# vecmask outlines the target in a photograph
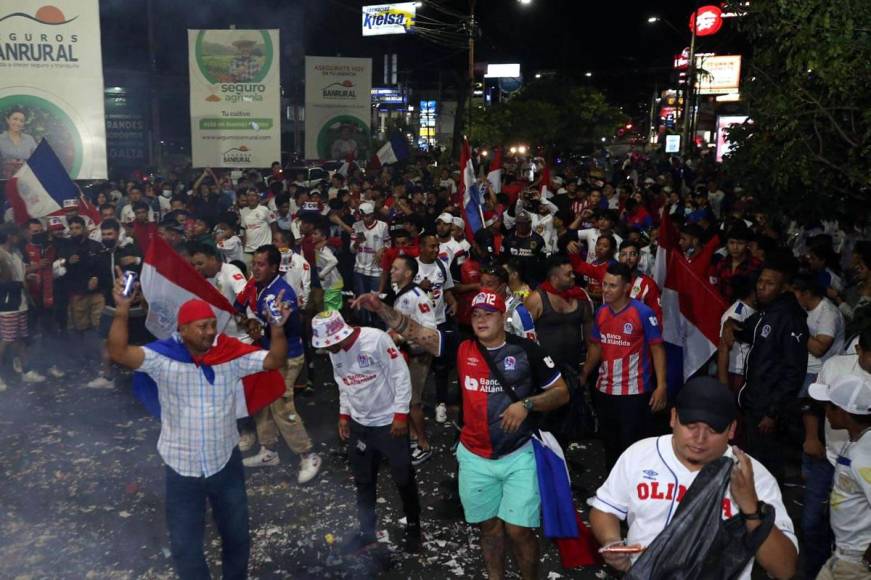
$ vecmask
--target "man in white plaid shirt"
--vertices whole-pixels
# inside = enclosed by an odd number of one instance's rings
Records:
[[[173,558],[178,575],[184,580],[210,578],[203,551],[206,499],[210,503],[222,540],[222,576],[226,579],[246,578],[250,546],[247,503],[236,419],[242,389],[237,385],[243,377],[266,370],[278,370],[285,364],[288,346],[282,325],[290,313],[289,307],[282,307],[282,321],[270,325],[271,341],[270,349],[250,352],[223,363],[208,365],[203,360],[218,342],[217,321],[209,305],[201,300],[192,300],[182,305],[178,315],[178,333],[168,341],[158,341],[186,353],[193,362],[185,362],[158,352],[159,348],[145,348],[128,345],[128,320],[131,298],[122,295],[123,281],[119,270],[114,292],[116,311],[107,342],[109,354],[115,362],[148,375],[157,385],[161,411],[161,431],[158,443],[158,452],[166,464],[166,516]]]

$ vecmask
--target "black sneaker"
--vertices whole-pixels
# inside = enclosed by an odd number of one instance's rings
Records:
[[[343,553],[348,554],[356,553],[377,542],[377,539],[374,533],[368,533],[358,532],[345,539],[343,543],[342,550]]]
[[[429,460],[432,456],[432,452],[431,448],[425,449],[417,447],[413,449],[411,456],[411,462],[414,467],[418,466],[424,463]]]
[[[407,524],[405,531],[404,546],[405,551],[409,553],[415,553],[419,552],[423,542],[420,522]]]

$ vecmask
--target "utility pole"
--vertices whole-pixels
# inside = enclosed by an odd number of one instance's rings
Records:
[[[156,27],[155,4],[156,0],[147,0],[147,24],[149,71],[151,122],[151,138],[149,142],[149,162],[160,170],[162,163],[162,155],[160,121],[160,107],[159,100],[160,96],[156,47]]]
[[[475,29],[476,25],[475,14],[475,6],[476,0],[469,0],[469,7],[468,44],[468,74],[469,90],[468,113],[468,118],[469,126],[467,134],[471,140],[472,129],[473,109],[473,101],[475,81],[474,67],[475,59],[474,55],[475,45]]]
[[[692,113],[692,95],[694,90],[696,66],[695,59],[695,52],[696,34],[698,23],[696,20],[696,15],[698,11],[698,2],[696,2],[692,19],[692,31],[689,55],[687,82],[686,89],[684,95],[684,109],[683,128],[681,142],[681,154],[684,155],[691,150],[689,145],[691,121],[690,117]]]

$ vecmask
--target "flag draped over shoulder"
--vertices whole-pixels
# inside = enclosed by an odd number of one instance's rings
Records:
[[[215,380],[212,367],[262,349],[258,346],[249,345],[220,333],[216,343],[200,360],[195,361],[176,334],[178,309],[188,300],[196,298],[206,301],[217,317],[219,333],[226,325],[234,311],[227,299],[180,256],[161,237],[154,237],[149,246],[143,265],[141,280],[141,289],[149,308],[146,323],[147,330],[160,339],[145,346],[159,354],[180,362],[198,364],[210,385]],[[284,379],[279,371],[265,371],[243,378],[241,388],[244,393],[248,414],[253,414],[283,395],[285,388]],[[134,393],[152,415],[160,417],[160,409],[157,386],[149,376],[143,373],[134,373]]]
[[[259,347],[243,343],[236,339],[219,334],[216,343],[201,359],[195,361],[179,338],[175,336],[150,343],[144,347],[178,362],[197,364],[208,382],[213,385],[215,376],[213,366],[227,362],[262,349]],[[283,377],[279,371],[264,371],[243,378],[242,382],[248,415],[253,415],[283,395],[285,388]],[[134,393],[149,413],[160,419],[161,412],[157,385],[151,377],[144,373],[135,372],[133,383]]]
[[[654,278],[662,291],[661,298],[663,314],[663,338],[666,343],[670,370],[680,365],[683,369],[676,377],[669,376],[671,384],[673,378],[685,381],[702,367],[716,351],[719,340],[720,318],[728,306],[720,294],[696,264],[690,264],[683,255],[677,243],[678,233],[666,210],[661,224],[659,245],[655,265]]]

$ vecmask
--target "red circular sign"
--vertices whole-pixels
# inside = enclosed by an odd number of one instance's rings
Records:
[[[691,31],[696,27],[696,36],[707,36],[715,34],[719,31],[723,24],[722,11],[718,6],[708,5],[700,8],[690,16],[689,27]]]

